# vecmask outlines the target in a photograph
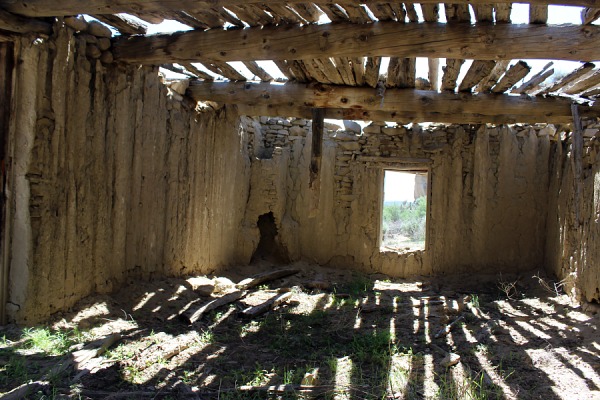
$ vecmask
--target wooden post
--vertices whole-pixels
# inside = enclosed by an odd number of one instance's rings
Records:
[[[310,175],[309,185],[313,189],[316,182],[318,185],[322,153],[322,148],[324,124],[324,120],[325,110],[321,108],[312,109],[312,141],[311,152]]]
[[[325,109],[323,108],[311,108],[312,126],[312,134],[311,157],[309,171],[309,209],[308,218],[315,218],[318,214],[320,199],[320,193],[321,181],[320,174],[322,151]]]
[[[0,325],[4,325],[7,321],[6,310],[6,305],[8,298],[8,284],[9,236],[8,211],[6,206],[7,202],[7,177],[6,152],[9,133],[13,79],[14,61],[14,46],[12,42],[0,43]]]
[[[582,223],[581,207],[581,200],[583,184],[583,131],[577,103],[572,103],[571,108],[573,119],[572,148],[571,153],[571,160],[575,184],[574,205],[576,216],[576,228],[580,227]]]

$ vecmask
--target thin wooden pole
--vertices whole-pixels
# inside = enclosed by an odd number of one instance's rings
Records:
[[[8,220],[9,215],[9,211],[7,207],[7,150],[10,128],[10,118],[12,102],[14,59],[14,45],[10,42],[0,43],[0,325],[7,324],[6,305],[8,300],[9,240],[10,225]]]
[[[324,120],[325,110],[321,108],[312,109],[312,141],[311,152],[310,175],[309,185],[312,189],[316,181],[318,183],[320,171],[322,152],[322,148],[324,124]]]
[[[572,103],[571,108],[574,125],[573,123],[572,145],[571,158],[573,170],[575,185],[574,205],[576,217],[576,228],[582,225],[581,200],[583,185],[582,181],[583,177],[583,131],[577,103]]]

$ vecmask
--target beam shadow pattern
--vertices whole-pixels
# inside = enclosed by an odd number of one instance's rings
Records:
[[[518,281],[520,293],[509,298],[498,288],[497,280],[467,286],[466,281],[403,281],[376,280],[360,275],[353,275],[324,291],[303,289],[310,271],[298,277],[270,283],[271,288],[294,285],[292,303],[252,320],[242,319],[238,312],[245,305],[238,303],[213,311],[191,327],[177,319],[178,312],[197,297],[186,280],[176,279],[133,284],[113,296],[97,296],[81,303],[78,311],[64,316],[53,325],[99,336],[121,331],[124,339],[76,381],[72,371],[52,381],[52,393],[75,398],[143,398],[254,399],[275,398],[388,399],[552,399],[593,398],[600,395],[600,342],[597,338],[597,317],[584,314],[570,304],[566,296],[551,295],[540,290],[534,281]],[[6,392],[23,382],[9,381],[10,363],[20,360],[31,369],[26,379],[37,379],[44,366],[56,362],[56,357],[21,353],[7,330],[0,356],[4,368],[0,377],[0,392]],[[244,299],[245,304],[257,304],[274,294],[264,285]],[[459,355],[461,360],[451,368],[445,366],[448,353]],[[339,271],[330,270],[326,279],[334,282]],[[459,318],[447,334],[439,332]]]

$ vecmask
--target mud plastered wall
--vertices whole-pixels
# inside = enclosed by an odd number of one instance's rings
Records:
[[[564,282],[564,289],[580,300],[600,302],[600,161],[597,157],[600,153],[600,125],[596,122],[584,122],[584,152],[582,160],[583,177],[579,185],[574,171],[575,162],[571,147],[568,142],[557,145],[553,154],[552,161],[554,165],[551,180],[551,192],[556,194],[549,197],[548,238],[546,257],[548,269]]]
[[[236,114],[228,111],[199,113],[171,97],[154,68],[106,66],[86,57],[86,42],[67,29],[59,29],[56,37],[47,40],[20,40],[10,149],[12,161],[11,228],[12,232],[8,311],[10,320],[33,323],[69,306],[85,295],[96,292],[109,292],[128,279],[207,272],[239,260],[234,239],[244,216],[250,170],[246,150],[247,145]]]
[[[325,136],[319,190],[309,190],[310,121],[303,120],[264,117],[242,120],[251,138],[252,170],[251,190],[245,221],[246,230],[254,245],[259,240],[256,224],[258,216],[273,211],[279,233],[278,240],[292,260],[301,259],[343,267],[356,267],[368,271],[377,271],[399,277],[423,274],[441,274],[471,271],[501,272],[537,268],[543,268],[549,175],[550,143],[558,137],[553,126],[476,127],[470,126],[393,127],[375,123],[358,132],[330,129]],[[395,252],[381,252],[379,246],[379,227],[381,214],[383,170],[404,165],[390,160],[395,158],[417,158],[430,160],[431,192],[426,250],[402,254]]]

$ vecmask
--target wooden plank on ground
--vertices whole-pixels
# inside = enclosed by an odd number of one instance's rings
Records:
[[[239,282],[236,286],[239,289],[246,290],[264,283],[277,279],[296,274],[301,270],[297,268],[284,268],[271,271],[267,271],[253,276],[245,279]]]
[[[210,301],[204,303],[199,306],[193,303],[184,311],[180,315],[181,319],[189,324],[193,324],[198,320],[206,313],[210,311],[220,307],[231,303],[243,297],[246,293],[245,291],[239,290],[238,291],[232,292]]]
[[[280,305],[286,302],[291,298],[292,294],[291,292],[287,292],[276,295],[264,302],[259,305],[246,308],[241,312],[242,316],[249,318],[253,318],[259,316]]]

